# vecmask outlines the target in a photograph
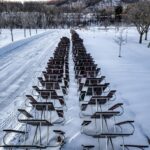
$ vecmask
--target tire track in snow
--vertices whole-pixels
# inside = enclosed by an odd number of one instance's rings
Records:
[[[8,60],[10,63],[8,64],[16,63],[18,58],[19,61],[22,61],[23,57],[19,57],[16,55],[20,54],[21,50],[22,51],[21,55],[23,56],[24,54],[26,57],[27,54],[32,55],[30,54],[34,55],[36,53],[33,51],[36,51],[36,48],[37,46],[34,47],[34,50],[33,47],[31,45],[35,44],[41,45],[43,44],[39,44],[43,42],[37,43],[35,43],[39,40],[41,40],[41,41],[47,37],[43,37],[43,36],[39,38],[35,40],[35,39],[31,41],[26,45],[23,44],[23,46],[18,48],[17,46],[16,51],[13,51],[13,55],[12,53],[11,56],[9,55],[5,58],[7,62]],[[6,67],[2,70],[0,71],[3,71],[7,70],[11,71],[11,67],[13,70],[12,66],[8,65],[6,69]],[[32,53],[31,54],[30,49],[32,49]],[[2,59],[2,63],[5,63],[3,61]],[[27,48],[28,46],[28,50]]]
[[[42,33],[28,38],[26,39],[20,40],[13,43],[11,43],[1,48],[0,49],[2,51],[0,55],[0,59],[2,56],[2,58],[7,55],[11,55],[14,51],[15,50],[20,48],[33,42],[34,41],[39,39],[51,33],[49,32],[51,31],[49,31]],[[6,51],[3,51],[4,48]],[[52,34],[54,32],[53,30]]]
[[[9,49],[6,53],[4,51],[4,53],[0,55],[0,67],[1,65],[0,69],[1,67],[0,71],[7,68],[5,67],[9,67],[9,64],[11,64],[13,58],[14,61],[16,61],[16,58],[14,58],[14,53],[16,53],[16,49],[17,50],[25,46],[25,47],[27,46],[31,47],[29,46],[32,45],[33,42],[37,42],[36,41],[47,37],[47,35],[55,33],[55,31],[52,32],[50,31],[46,32],[45,32],[41,34],[37,35],[34,36],[29,38],[14,42],[15,43],[8,44],[8,45],[1,48],[0,49],[1,50],[6,48],[7,50],[9,46],[10,47],[10,51]],[[20,45],[13,48],[11,48],[11,44],[12,46],[19,42],[22,42],[22,44],[20,44]],[[5,64],[9,63],[8,64],[8,65]],[[19,52],[20,54],[20,49]],[[11,57],[11,61],[10,59]]]
[[[21,68],[22,66],[23,68],[24,63],[23,65],[21,61],[26,61],[24,60],[25,58],[25,56],[28,55],[28,52],[24,52],[26,53],[21,55],[26,55],[23,57],[21,58],[23,59],[17,60],[13,59],[9,64],[8,68],[4,68],[4,69],[0,71],[6,72],[4,71],[8,71],[5,73],[2,74],[4,75],[0,76],[1,77],[0,80],[1,81],[3,81],[7,74],[8,75],[12,74],[13,70],[14,72],[14,67],[17,69]],[[34,49],[33,51],[30,55],[31,58],[35,56],[35,54]],[[26,46],[25,48],[22,50],[26,50]],[[29,59],[29,57],[28,57],[25,59]],[[42,47],[42,44],[40,44],[41,46]],[[41,49],[39,51],[43,49],[41,48]],[[14,66],[12,66],[13,64]],[[35,49],[36,51],[36,48]]]
[[[9,62],[0,67],[0,71],[1,71],[8,67],[11,63],[12,62]]]

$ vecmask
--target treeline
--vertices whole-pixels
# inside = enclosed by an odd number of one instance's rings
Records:
[[[77,14],[76,14],[78,11],[78,9],[73,9],[69,7],[58,7],[50,5],[48,4],[50,3],[34,2],[27,2],[23,3],[15,2],[0,2],[0,28],[25,28],[23,27],[30,28],[55,28],[59,26],[62,27],[66,26],[71,26],[75,25],[80,22],[84,23],[83,24],[87,21],[83,21],[83,19],[78,18]]]
[[[77,26],[86,26],[95,24],[99,26],[102,25],[106,27],[110,25],[121,24],[135,25],[140,35],[139,43],[142,43],[143,36],[145,33],[145,40],[147,40],[147,36],[149,31],[150,23],[150,0],[144,0],[137,3],[128,5],[128,7],[124,7],[121,5],[114,7],[98,8],[91,12],[86,8],[84,3],[79,3],[76,7],[72,5],[64,5],[60,7],[57,5],[51,5],[50,3],[40,2],[27,2],[23,3],[15,2],[0,2],[0,34],[2,28],[9,28],[11,32],[15,28],[23,28],[25,32],[24,33],[25,37],[27,28],[31,33],[31,29],[45,28],[67,28]],[[93,3],[96,3],[100,0],[94,0]]]
[[[40,11],[44,10],[44,7],[46,3],[40,2],[37,3],[33,2],[27,2],[23,3],[17,2],[0,2],[0,12],[18,12],[22,11],[23,12],[28,12],[26,11],[31,12]]]
[[[0,12],[21,12],[19,11],[24,12],[46,12],[48,8],[49,9],[53,9],[51,8],[59,9],[59,11],[67,13],[68,12],[77,12],[77,9],[73,7],[71,7],[71,8],[66,5],[67,6],[59,7],[60,4],[59,3],[57,4],[58,3],[54,4],[49,2],[23,2],[25,3],[17,2],[6,2],[0,1]]]
[[[85,25],[89,25],[94,23],[99,24],[105,20],[106,20],[107,18],[108,22],[112,23],[116,20],[117,21],[118,15],[117,13],[117,17],[113,18],[111,16],[114,12],[104,9],[94,12],[96,13],[84,12],[83,9],[84,6],[80,5],[79,7],[71,7],[66,6],[62,7],[58,7],[48,4],[50,3],[36,2],[27,2],[23,3],[15,2],[1,2],[0,5],[0,28],[25,28],[23,27],[30,28],[50,28],[63,27],[67,26],[67,27],[80,25],[84,26]],[[118,20],[121,21],[121,19]],[[123,12],[118,12],[121,13]]]

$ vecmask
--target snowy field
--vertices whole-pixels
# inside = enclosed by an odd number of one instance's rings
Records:
[[[11,33],[9,29],[2,29],[2,34],[0,34],[0,48],[10,43],[12,43],[11,37]],[[24,30],[18,29],[14,29],[13,32],[14,38],[14,42],[22,39],[25,39],[24,34]],[[26,38],[29,38],[30,36],[29,30],[27,28],[26,33]],[[45,30],[43,29],[38,29],[37,35],[38,34],[45,32]],[[37,30],[33,29],[31,31],[32,34],[30,35],[32,36],[36,35],[36,31]]]
[[[137,32],[135,28],[129,28],[127,35],[127,42],[122,48],[122,57],[120,58],[118,57],[119,49],[118,45],[114,41],[118,33],[116,33],[115,29],[108,30],[107,32],[103,30],[94,29],[86,30],[79,30],[78,32],[83,39],[88,52],[90,52],[94,58],[96,62],[102,70],[102,74],[106,76],[107,81],[111,83],[111,88],[117,90],[117,102],[123,102],[125,111],[124,118],[129,119],[134,119],[135,121],[137,131],[134,140],[132,139],[130,140],[140,143],[145,135],[150,136],[150,116],[149,118],[150,110],[150,100],[149,102],[150,96],[150,48],[147,48],[148,42],[144,42],[140,45],[138,42],[139,38],[139,34]],[[126,37],[126,31],[124,37]]]
[[[48,60],[52,54],[60,39],[60,38],[66,34],[66,30],[50,30],[34,36],[33,36],[29,38],[17,41],[0,48],[0,83],[1,81],[0,88],[0,128],[1,134],[0,134],[2,137],[2,130],[5,128],[11,127],[15,127],[17,118],[16,117],[17,108],[19,108],[24,104],[25,100],[25,94],[30,93],[31,93],[31,90],[32,86],[36,81],[35,75],[36,77],[40,71],[41,73],[44,69]]]
[[[116,102],[123,102],[125,111],[124,116],[120,120],[134,119],[136,131],[133,137],[125,139],[127,143],[143,144],[147,144],[147,140],[145,136],[150,136],[150,122],[149,118],[150,110],[150,76],[150,48],[147,48],[148,41],[138,45],[138,38],[139,36],[135,28],[128,28],[127,38],[127,42],[122,49],[122,56],[120,59],[118,56],[119,47],[114,41],[118,33],[112,28],[106,31],[98,28],[91,28],[89,29],[76,30],[83,39],[88,52],[90,52],[94,59],[96,64],[102,69],[102,75],[105,75],[108,83],[109,81],[112,89],[117,90],[117,98]],[[35,84],[36,80],[35,76],[40,72],[43,71],[49,58],[52,54],[60,39],[60,37],[65,36],[70,37],[69,30],[49,30],[38,35],[33,36],[29,39],[25,39],[6,45],[11,42],[5,41],[5,36],[8,40],[10,35],[5,34],[0,36],[0,47],[0,98],[0,131],[8,126],[15,127],[15,117],[17,109],[15,108],[23,106],[24,100],[24,95],[31,92],[31,87]],[[74,79],[73,64],[72,57],[70,53],[70,84],[69,93],[67,100],[68,111],[65,113],[66,121],[65,125],[60,128],[66,132],[67,139],[67,143],[64,147],[65,150],[80,150],[82,144],[95,144],[98,142],[91,137],[87,137],[80,133],[80,129],[82,121],[79,117],[79,105],[77,91],[77,85]],[[18,40],[23,38],[23,30],[22,33],[18,29]]]

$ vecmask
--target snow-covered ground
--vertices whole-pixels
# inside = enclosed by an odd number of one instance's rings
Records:
[[[94,57],[95,61],[102,70],[102,74],[106,76],[107,81],[111,83],[111,88],[117,90],[117,102],[123,102],[125,111],[124,118],[129,119],[134,119],[136,126],[136,131],[135,137],[129,138],[130,142],[135,141],[138,143],[145,140],[144,136],[146,135],[150,137],[150,116],[149,118],[150,110],[150,100],[149,102],[150,96],[150,48],[147,48],[148,42],[144,42],[140,45],[138,42],[139,35],[135,28],[129,28],[127,35],[127,42],[122,48],[122,57],[120,58],[118,57],[119,49],[118,45],[113,41],[116,37],[116,33],[115,29],[108,30],[107,32],[104,30],[99,30],[96,28],[88,30],[78,30],[78,32],[84,40],[85,47],[86,47],[88,52]],[[126,37],[126,31],[124,37]]]
[[[117,90],[117,98],[116,102],[123,102],[125,111],[122,120],[135,119],[136,130],[135,135],[125,140],[127,143],[138,144],[147,144],[145,136],[146,135],[150,137],[150,123],[149,119],[150,109],[150,104],[149,100],[150,96],[150,77],[149,79],[150,71],[150,50],[147,46],[147,41],[142,44],[138,44],[138,38],[139,36],[135,28],[128,28],[128,38],[127,43],[123,45],[121,58],[118,57],[118,53],[119,49],[117,44],[113,41],[117,34],[114,27],[107,31],[96,28],[91,28],[87,30],[83,29],[77,31],[83,39],[88,52],[90,52],[98,65],[102,70],[102,75],[105,75],[107,82],[110,82],[111,88]],[[16,106],[20,108],[24,101],[24,93],[28,94],[36,80],[35,75],[42,71],[46,66],[48,60],[56,46],[61,36],[70,36],[69,30],[50,30],[48,31],[34,36],[29,39],[25,39],[10,44],[0,49],[0,114],[0,130],[7,126],[5,124],[14,125],[13,117],[16,112]],[[91,137],[88,137],[80,133],[80,129],[82,121],[79,117],[79,105],[77,91],[77,85],[74,78],[73,65],[72,57],[70,52],[69,64],[70,76],[69,94],[66,103],[69,110],[65,113],[66,123],[60,128],[66,132],[67,142],[63,149],[68,150],[80,150],[82,144],[97,144],[97,141]]]
[[[15,42],[12,43],[4,47],[0,48],[0,99],[0,129],[2,132],[2,129],[12,126],[13,128],[15,125],[15,119],[13,118],[16,118],[17,107],[21,107],[23,104],[25,100],[25,96],[24,95],[28,93],[31,93],[31,88],[34,83],[36,80],[35,76],[40,72],[41,73],[44,69],[48,60],[53,53],[53,52],[62,36],[65,36],[66,32],[65,30],[49,30],[49,31],[30,37],[32,38],[25,39]]]
[[[2,33],[0,35],[0,47],[2,47],[10,43],[12,43],[11,37],[11,33],[9,29],[1,29]],[[24,35],[24,30],[20,29],[14,29],[13,32],[14,38],[14,42],[25,38]],[[28,28],[26,31],[26,38],[30,37],[30,35]],[[36,31],[37,30],[33,29],[31,31],[32,34],[31,35],[32,36],[36,35]],[[45,30],[43,29],[38,29],[38,33],[37,31],[38,34],[45,32]]]

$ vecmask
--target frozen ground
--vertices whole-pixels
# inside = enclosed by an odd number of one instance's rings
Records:
[[[147,48],[147,42],[141,45],[138,44],[138,34],[134,28],[128,28],[128,38],[127,43],[123,46],[121,59],[118,56],[118,45],[114,41],[114,39],[118,33],[112,28],[106,32],[105,30],[100,30],[97,28],[92,28],[87,30],[79,30],[77,31],[83,39],[88,52],[94,57],[95,61],[102,70],[102,74],[106,76],[107,82],[110,82],[111,88],[117,90],[117,98],[116,102],[123,102],[125,111],[123,118],[118,118],[121,120],[134,119],[136,123],[136,130],[135,135],[130,138],[126,139],[127,143],[143,144],[147,143],[145,136],[146,135],[150,137],[150,123],[149,119],[150,109],[150,104],[149,100],[150,96],[150,77],[149,79],[150,72],[150,49]],[[0,83],[1,81],[0,90],[0,125],[1,131],[8,124],[10,126],[15,124],[13,118],[16,112],[16,106],[19,107],[23,104],[24,100],[23,95],[30,92],[31,87],[36,80],[34,75],[43,70],[48,60],[56,46],[61,36],[66,36],[70,37],[69,30],[50,30],[39,35],[34,36],[29,39],[18,41],[1,48],[0,51]],[[82,144],[97,144],[97,141],[90,137],[85,136],[80,133],[80,129],[82,120],[79,117],[79,107],[77,91],[77,85],[74,79],[74,77],[72,57],[70,53],[70,83],[69,94],[66,102],[69,110],[65,113],[66,121],[65,125],[60,128],[66,132],[67,139],[67,143],[64,147],[65,150],[80,150]]]

